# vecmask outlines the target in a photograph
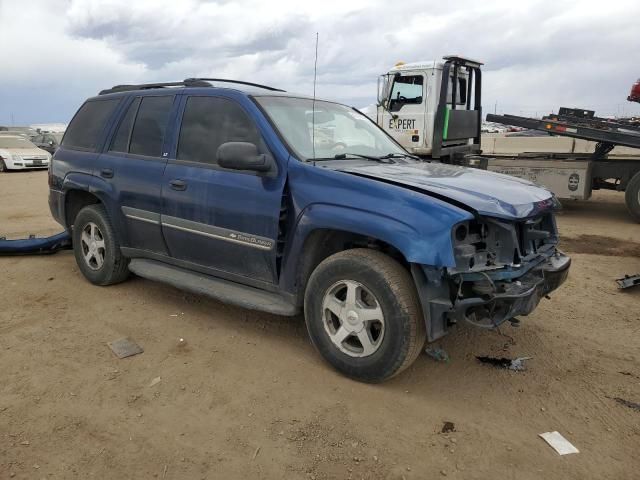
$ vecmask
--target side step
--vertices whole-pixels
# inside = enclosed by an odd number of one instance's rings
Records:
[[[160,262],[147,259],[132,259],[129,265],[129,270],[139,276],[144,278],[169,284],[177,288],[197,294],[205,295],[220,301],[253,310],[263,311],[284,316],[293,316],[299,313],[299,309],[280,295],[207,275],[190,271]]]

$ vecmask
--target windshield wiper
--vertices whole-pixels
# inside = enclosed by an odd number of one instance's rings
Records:
[[[310,159],[315,161],[338,160],[343,160],[350,156],[378,162],[383,163],[396,163],[392,159],[392,157],[385,156],[379,157],[367,155],[358,154],[354,153],[342,153],[332,156],[334,157],[318,158]]]
[[[409,158],[417,160],[421,160],[420,157],[407,153],[390,153],[377,158],[383,159],[402,158]]]

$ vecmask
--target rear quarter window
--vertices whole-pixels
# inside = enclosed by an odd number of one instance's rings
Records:
[[[95,100],[86,102],[78,111],[72,120],[67,130],[63,140],[62,145],[66,148],[90,151],[96,151],[103,132],[107,122],[121,99],[108,99],[106,100]]]

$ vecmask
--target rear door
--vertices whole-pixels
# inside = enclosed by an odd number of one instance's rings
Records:
[[[161,200],[161,184],[167,157],[164,153],[164,142],[176,96],[167,94],[132,97],[123,112],[109,144],[98,160],[97,170],[93,173],[98,175],[109,185],[111,197],[115,200],[116,216],[121,220],[124,233],[122,241],[124,247],[132,249],[166,255],[167,251],[162,235],[160,224]],[[135,256],[137,252],[133,251],[128,254]]]
[[[162,190],[163,196],[162,225],[164,236],[171,256],[179,261],[206,268],[210,273],[224,277],[230,274],[237,280],[251,284],[255,281],[272,283],[277,281],[276,245],[278,237],[278,226],[284,183],[286,176],[284,169],[279,167],[277,175],[258,174],[254,172],[222,169],[217,163],[216,153],[219,146],[226,142],[235,141],[255,143],[261,153],[270,153],[258,127],[248,113],[248,108],[258,111],[255,105],[242,105],[232,98],[207,96],[189,96],[184,98],[181,126],[178,135],[174,158],[170,159],[164,174]]]

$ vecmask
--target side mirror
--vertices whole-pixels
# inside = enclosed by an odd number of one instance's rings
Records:
[[[49,146],[53,146],[54,144],[55,143],[51,140],[48,142]]]
[[[255,144],[247,142],[228,142],[219,146],[216,153],[218,165],[224,168],[236,170],[246,170],[266,173],[272,170],[274,166],[274,160],[270,155],[264,154],[259,154],[257,146]]]

